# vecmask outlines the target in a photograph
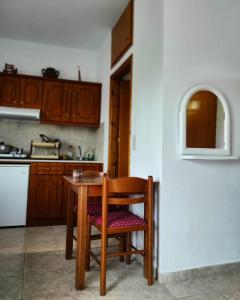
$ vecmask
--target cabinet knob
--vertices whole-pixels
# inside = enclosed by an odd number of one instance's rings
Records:
[[[24,104],[24,101],[19,102],[22,104]]]
[[[16,104],[18,102],[16,100],[12,103]]]
[[[46,170],[50,170],[50,167],[47,167]]]

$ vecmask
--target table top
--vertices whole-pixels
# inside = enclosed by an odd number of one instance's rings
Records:
[[[90,185],[96,185],[101,186],[103,183],[103,178],[102,176],[96,177],[82,177],[76,178],[76,179],[71,176],[64,176],[64,179],[69,183],[75,186]]]

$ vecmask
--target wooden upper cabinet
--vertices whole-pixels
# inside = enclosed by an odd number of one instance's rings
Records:
[[[63,123],[70,122],[71,103],[72,89],[72,84],[61,81],[44,81],[43,93],[42,116],[41,121],[51,123]]]
[[[77,124],[89,126],[97,127],[99,126],[100,118],[101,96],[101,85],[88,85],[74,84],[73,87],[72,101],[71,114],[71,122]]]
[[[10,106],[17,107],[19,104],[19,99],[20,83],[20,79],[16,77],[1,75],[0,78],[0,105],[3,106]]]
[[[113,67],[120,59],[128,49],[129,49],[133,42],[133,0],[130,0],[129,4],[128,5],[115,25],[112,30],[112,55],[111,61]]]
[[[19,106],[21,107],[28,108],[39,109],[41,108],[42,94],[43,85],[42,80],[36,79],[27,78],[23,78],[21,79],[20,96],[20,101]]]
[[[0,106],[6,106],[26,108],[37,109],[41,109],[41,122],[52,124],[73,125],[93,127],[98,127],[100,122],[101,92],[101,84],[97,83],[85,82],[69,80],[59,80],[47,79],[35,76],[16,74],[8,74],[0,73]]]

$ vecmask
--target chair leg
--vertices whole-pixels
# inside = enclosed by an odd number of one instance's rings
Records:
[[[148,273],[147,274],[148,266],[148,254],[147,239],[147,233],[148,232],[144,231],[144,252],[145,250],[144,257],[144,263],[143,276],[146,278],[148,278],[148,275],[147,277]]]
[[[126,236],[125,234],[120,236],[119,250],[120,254],[121,252],[125,252],[126,246]],[[119,256],[119,260],[120,262],[124,262],[124,256]]]
[[[153,235],[152,230],[148,230],[147,233],[147,267],[147,275],[148,285],[153,285]]]
[[[131,232],[130,232],[126,234],[126,249],[127,253],[129,251],[131,251]],[[131,264],[131,255],[127,255],[126,258],[126,264],[129,265]]]
[[[87,222],[87,235],[86,252],[86,259],[85,270],[88,271],[90,270],[90,259],[91,243],[91,229],[92,225],[91,227],[90,217],[88,215]]]
[[[107,233],[103,231],[102,230],[101,243],[101,260],[100,283],[100,295],[102,296],[106,295],[106,268],[107,250]]]

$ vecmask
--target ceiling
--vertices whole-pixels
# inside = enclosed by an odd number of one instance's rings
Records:
[[[55,45],[92,50],[97,50],[105,36],[107,32],[114,24],[127,4],[129,0],[0,0],[0,37]]]

